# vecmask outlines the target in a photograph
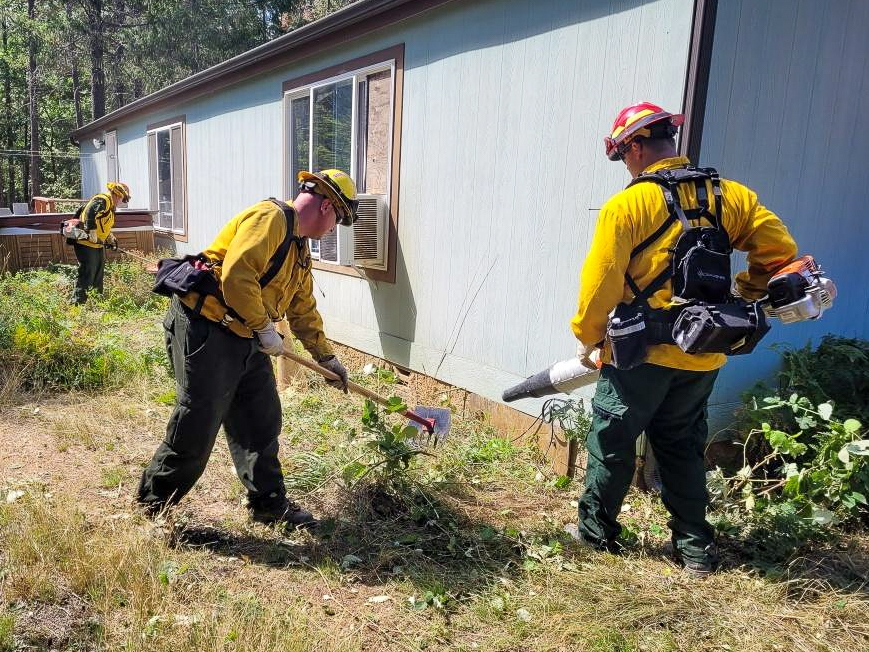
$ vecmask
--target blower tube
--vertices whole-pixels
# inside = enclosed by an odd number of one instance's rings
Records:
[[[501,399],[508,402],[523,398],[533,397],[537,398],[560,393],[568,393],[580,387],[596,381],[599,375],[599,369],[590,369],[582,364],[578,357],[573,357],[554,364],[550,367],[531,376],[522,382],[504,391]]]

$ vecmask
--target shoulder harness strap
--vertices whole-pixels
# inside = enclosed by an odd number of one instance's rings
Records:
[[[691,222],[705,217],[718,231],[725,231],[721,220],[722,202],[719,173],[713,168],[698,168],[690,165],[683,168],[658,170],[654,172],[640,174],[629,183],[627,187],[644,182],[653,182],[661,187],[668,211],[668,216],[658,229],[634,248],[630,255],[631,260],[648,247],[665,233],[675,221],[679,221],[684,232],[692,228]],[[635,297],[634,302],[648,307],[648,299],[663,286],[672,275],[672,265],[668,265],[646,288],[641,290],[629,274],[625,273],[625,280]],[[682,207],[677,188],[680,183],[694,182],[698,204],[698,208],[686,210]],[[715,214],[710,213],[706,180],[711,181],[715,203]]]
[[[304,246],[304,238],[293,235],[293,228],[295,221],[295,211],[291,206],[280,200],[273,198],[268,199],[282,210],[286,220],[286,233],[283,241],[271,259],[269,267],[264,275],[258,280],[261,288],[265,287],[279,272],[285,261],[289,251],[291,243],[295,242],[300,251]]]

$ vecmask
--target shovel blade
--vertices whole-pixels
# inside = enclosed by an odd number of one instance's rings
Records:
[[[452,414],[449,409],[423,406],[418,406],[412,411],[417,415],[427,420],[431,423],[433,428],[430,434],[425,428],[412,420],[407,424],[417,429],[419,433],[413,440],[422,446],[426,442],[431,445],[436,446],[445,440],[449,432]]]

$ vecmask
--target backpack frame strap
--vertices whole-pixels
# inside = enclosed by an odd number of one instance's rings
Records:
[[[690,165],[683,168],[658,170],[650,173],[641,173],[628,184],[628,188],[638,183],[653,182],[661,187],[668,212],[668,218],[654,232],[631,251],[630,259],[632,259],[658,239],[668,230],[674,221],[679,221],[684,232],[692,228],[689,220],[706,217],[717,230],[724,231],[721,216],[722,197],[720,187],[720,177],[714,168],[698,168]],[[626,271],[624,280],[635,296],[633,303],[638,302],[648,308],[648,300],[672,275],[672,266],[668,265],[646,288],[641,290],[631,276]],[[678,184],[694,181],[699,208],[691,211],[691,219],[687,216],[679,198]],[[709,204],[706,180],[711,180],[716,210],[714,216],[709,210]]]
[[[280,208],[285,216],[286,224],[286,233],[283,241],[272,257],[268,269],[259,280],[260,287],[263,288],[277,275],[284,263],[288,254],[291,245],[294,241],[300,249],[304,244],[304,238],[293,235],[293,228],[295,221],[295,211],[291,206],[280,200],[273,198],[268,199]]]

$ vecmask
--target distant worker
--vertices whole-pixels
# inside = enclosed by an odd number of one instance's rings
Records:
[[[280,356],[284,343],[274,324],[285,317],[292,331],[319,364],[341,377],[329,383],[347,392],[348,373],[327,342],[312,290],[313,282],[308,238],[319,239],[338,224],[351,225],[356,219],[356,185],[346,173],[331,168],[317,173],[299,172],[299,193],[291,204],[264,199],[236,215],[219,233],[213,242],[188,269],[210,270],[214,290],[174,295],[164,322],[167,351],[176,378],[176,405],[167,426],[166,435],[141,477],[136,499],[152,514],[176,503],[192,489],[204,470],[222,424],[237,474],[247,492],[247,506],[254,521],[304,527],[317,523],[313,515],[288,499],[278,455],[282,413],[270,356]]]
[[[720,178],[713,168],[693,168],[687,158],[677,155],[675,136],[684,118],[645,101],[621,110],[605,143],[608,159],[623,161],[634,180],[601,208],[591,246],[582,268],[577,312],[572,322],[580,360],[591,369],[599,356],[603,363],[593,400],[593,420],[587,440],[586,488],[578,504],[579,525],[567,524],[566,532],[597,549],[618,552],[619,513],[634,473],[636,439],[645,431],[660,469],[663,503],[671,514],[672,554],[692,575],[703,576],[714,571],[719,561],[713,529],[706,519],[708,500],[705,478],[704,451],[707,438],[707,401],[726,354],[748,353],[769,327],[754,300],[763,296],[772,273],[796,258],[797,245],[779,218],[759,203],[756,193],[739,183]],[[734,296],[730,265],[731,248],[748,252],[748,268],[735,276],[735,289],[741,298]]]
[[[117,250],[117,239],[111,232],[115,222],[115,211],[119,204],[129,202],[131,196],[129,186],[122,182],[108,182],[107,187],[108,192],[95,194],[76,214],[76,218],[70,221],[69,231],[64,230],[68,241],[73,245],[76,257],[79,263],[78,273],[73,298],[73,303],[82,304],[87,300],[87,293],[92,287],[102,294],[104,285],[105,247]]]

